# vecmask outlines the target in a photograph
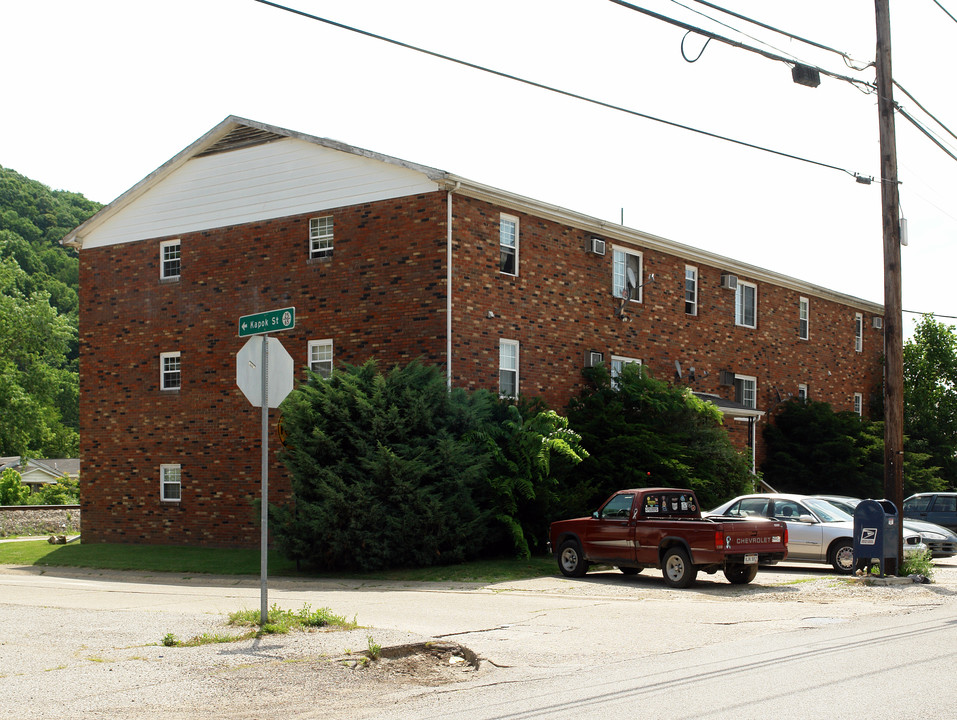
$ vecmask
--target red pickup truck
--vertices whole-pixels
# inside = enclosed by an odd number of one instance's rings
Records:
[[[637,574],[644,568],[661,568],[666,585],[684,589],[693,583],[699,570],[712,574],[721,569],[732,584],[750,583],[756,575],[759,563],[782,561],[787,556],[787,526],[780,521],[743,519],[739,520],[702,518],[698,502],[692,490],[669,488],[645,488],[618,491],[590,516],[551,523],[549,549],[557,552],[559,570],[567,577],[582,577],[592,563],[616,566],[625,574]]]

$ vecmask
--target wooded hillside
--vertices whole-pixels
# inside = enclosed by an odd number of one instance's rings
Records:
[[[0,456],[76,457],[78,453],[78,262],[75,251],[60,246],[59,239],[102,207],[77,193],[55,190],[0,165]]]

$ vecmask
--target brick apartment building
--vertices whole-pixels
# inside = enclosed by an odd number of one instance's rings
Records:
[[[559,411],[580,390],[583,365],[603,361],[616,373],[624,363],[641,362],[656,376],[690,386],[719,404],[734,440],[762,457],[760,425],[782,400],[802,395],[866,415],[882,379],[882,306],[717,255],[408,162],[261,123],[231,116],[68,235],[64,242],[80,250],[80,342],[82,505],[85,541],[241,546],[259,543],[253,506],[260,484],[260,416],[236,386],[235,355],[245,342],[236,329],[239,316],[291,306],[296,308],[296,328],[277,336],[298,365],[327,373],[339,362],[359,363],[376,356],[384,366],[420,357],[445,369],[451,385],[539,397]],[[281,502],[290,492],[284,469],[272,456],[270,500]],[[280,412],[271,410],[270,423],[274,429]]]

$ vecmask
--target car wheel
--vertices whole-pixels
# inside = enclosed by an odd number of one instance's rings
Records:
[[[558,555],[558,565],[562,574],[568,577],[581,577],[585,575],[587,571],[588,565],[584,558],[577,540],[566,540],[560,547]]]
[[[662,563],[662,574],[667,586],[678,588],[685,588],[690,586],[695,580],[697,573],[697,568],[692,565],[689,556],[682,547],[672,547],[666,551]]]
[[[725,567],[724,574],[728,581],[732,584],[747,584],[754,580],[758,571],[758,565],[754,564],[750,565],[736,564]]]
[[[629,567],[619,567],[619,570],[625,575],[631,576],[639,574],[641,572],[641,568]]]
[[[847,575],[852,574],[855,569],[855,563],[853,550],[853,546],[850,540],[841,540],[832,547],[830,561],[835,570],[839,573]]]

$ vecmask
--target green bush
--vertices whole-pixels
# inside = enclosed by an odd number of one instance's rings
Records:
[[[45,484],[28,498],[28,503],[38,505],[70,505],[79,503],[79,481],[65,476],[58,479],[56,483]]]
[[[283,404],[288,449],[281,455],[291,475],[295,503],[290,507],[272,508],[276,541],[285,555],[318,568],[371,570],[450,563],[475,557],[486,546],[490,516],[477,505],[491,457],[476,435],[491,411],[492,399],[488,393],[449,392],[442,372],[417,361],[381,374],[373,359],[360,367],[339,367],[329,380],[309,372],[308,381],[293,392]]]

